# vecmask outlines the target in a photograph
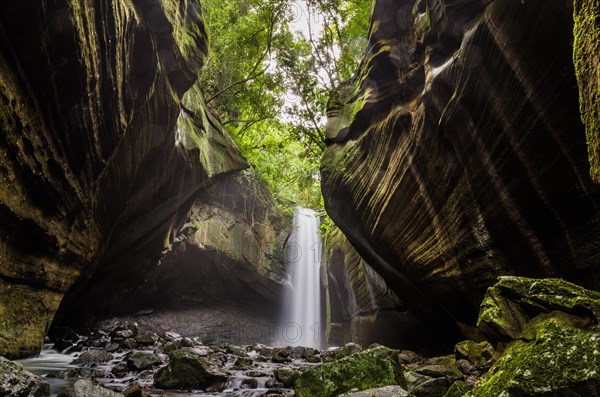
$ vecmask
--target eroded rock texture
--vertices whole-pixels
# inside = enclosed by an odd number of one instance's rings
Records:
[[[122,0],[51,0],[1,3],[0,8],[0,246],[0,354],[14,357],[35,353],[40,346],[62,296],[79,277],[77,284],[84,287],[91,278],[104,277],[112,282],[115,298],[129,294],[173,239],[175,232],[197,197],[221,177],[246,167],[245,160],[217,122],[205,110],[194,82],[206,55],[207,40],[197,0],[184,0],[177,2],[153,0],[134,2]]]
[[[590,173],[595,183],[600,183],[600,61],[598,55],[600,51],[600,0],[574,0],[574,60],[580,91],[580,102],[582,118],[585,125],[588,142],[588,146],[590,161]]]
[[[572,60],[573,5],[570,1],[473,0],[469,1],[437,0],[400,1],[380,0],[375,3],[369,50],[356,81],[341,92],[342,103],[332,109],[328,127],[327,150],[322,163],[323,191],[328,212],[359,252],[413,312],[447,335],[452,324],[473,324],[486,287],[494,283],[498,275],[510,274],[563,277],[589,287],[600,287],[598,267],[600,250],[599,191],[590,178],[584,127],[580,120],[577,83]]]
[[[348,240],[337,227],[332,227],[324,240],[324,261],[322,281],[325,288],[326,304],[326,342],[333,344],[342,344],[351,340],[365,346],[375,343],[379,343],[394,347],[414,346],[419,343],[428,344],[427,348],[436,349],[435,344],[431,344],[431,334],[408,310],[379,274],[375,272],[371,266],[363,260]]]

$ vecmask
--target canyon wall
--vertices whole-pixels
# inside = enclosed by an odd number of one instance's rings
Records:
[[[501,275],[561,277],[595,289],[600,288],[600,190],[590,177],[585,131],[580,117],[577,81],[573,63],[573,5],[571,1],[471,0],[422,0],[406,1],[376,0],[368,50],[355,80],[343,88],[330,110],[326,140],[327,148],[321,166],[323,191],[327,211],[359,253],[377,271],[412,313],[443,335],[459,331],[470,335],[484,291]],[[584,51],[588,65],[594,52]]]
[[[200,197],[247,167],[245,158],[204,105],[200,89],[195,82],[206,57],[208,41],[198,1],[52,0],[23,2],[5,1],[0,6],[0,251],[0,356],[19,357],[37,353],[65,292],[70,292],[61,309],[63,319],[84,319],[86,312],[73,310],[89,302],[100,316],[127,307],[133,297],[175,242],[180,226],[191,219],[190,208],[199,206]]]

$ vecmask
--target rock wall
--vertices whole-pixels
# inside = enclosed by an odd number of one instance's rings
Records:
[[[195,80],[207,53],[207,41],[198,1],[50,0],[23,2],[7,1],[0,3],[0,235],[0,355],[15,357],[37,353],[64,293],[75,284],[71,299],[91,280],[99,279],[111,284],[114,295],[106,310],[114,310],[118,298],[130,295],[171,242],[197,197],[222,178],[247,167],[246,161],[218,123],[205,109]]]
[[[376,343],[399,348],[420,344],[433,351],[440,345],[419,320],[411,313],[397,296],[388,286],[383,278],[367,263],[363,260],[339,228],[332,226],[327,232],[324,241],[324,252],[322,266],[322,281],[324,285],[325,295],[326,318],[325,341],[333,345],[341,345],[350,341],[366,346]]]
[[[574,0],[574,62],[580,90],[580,103],[582,119],[586,129],[590,162],[590,173],[592,178],[596,183],[600,183],[600,61],[597,56],[600,52],[600,0]]]
[[[455,326],[468,333],[477,316],[478,306],[486,290],[499,275],[548,276],[562,277],[590,288],[600,288],[600,235],[600,191],[590,178],[585,135],[579,112],[578,92],[572,56],[573,30],[573,6],[571,1],[469,0],[423,0],[407,1],[377,0],[375,4],[368,51],[356,79],[341,91],[341,100],[331,108],[326,140],[327,148],[322,164],[322,187],[328,213],[360,253],[415,315],[447,335]]]

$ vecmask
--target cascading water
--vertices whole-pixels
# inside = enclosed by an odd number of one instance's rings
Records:
[[[319,229],[320,220],[315,211],[303,208],[297,208],[294,214],[294,227],[287,248],[287,262],[288,270],[291,276],[291,287],[287,291],[284,300],[284,314],[283,312],[280,344],[285,345],[311,347],[317,349],[321,348],[321,309],[320,270],[322,247]]]

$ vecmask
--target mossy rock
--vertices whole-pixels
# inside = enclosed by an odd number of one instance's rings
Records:
[[[33,397],[49,396],[50,392],[50,387],[48,383],[44,382],[37,376],[25,370],[21,364],[8,360],[4,357],[0,357],[0,396]]]
[[[148,352],[136,352],[127,357],[127,365],[131,370],[140,371],[148,369],[161,363],[160,358],[156,354]]]
[[[459,380],[454,382],[444,395],[444,397],[461,397],[470,392],[471,389],[467,383],[461,380]]]
[[[362,351],[332,362],[319,365],[303,373],[295,382],[296,395],[300,397],[332,397],[352,390],[359,391],[391,385],[398,385],[406,389],[406,381],[399,360],[397,351],[382,346]]]
[[[170,363],[166,366],[162,368],[156,373],[154,381],[154,386],[161,389],[198,389],[217,388],[225,383],[227,379],[226,374],[213,364],[196,354],[183,350],[179,350],[172,353]]]
[[[488,365],[491,363],[494,353],[494,349],[489,342],[486,341],[478,343],[471,340],[466,340],[455,345],[455,350],[456,359],[465,359],[477,366],[483,366]]]
[[[582,120],[585,126],[590,164],[590,174],[595,183],[600,183],[600,62],[598,58],[600,51],[600,0],[574,0],[574,34],[573,55],[580,95],[580,108]]]
[[[532,319],[539,314],[557,310],[567,313],[590,318],[597,322],[600,318],[600,293],[584,289],[584,288],[560,279],[534,279],[510,276],[512,277],[500,277],[498,283],[488,289],[482,303],[477,325],[484,334],[492,341],[511,341],[519,338],[523,330]]]
[[[502,356],[476,384],[472,392],[473,396],[570,395],[597,395],[600,390],[600,329],[593,321],[561,312],[557,311],[547,314],[541,314],[527,325],[522,334],[522,339],[509,344]]]

